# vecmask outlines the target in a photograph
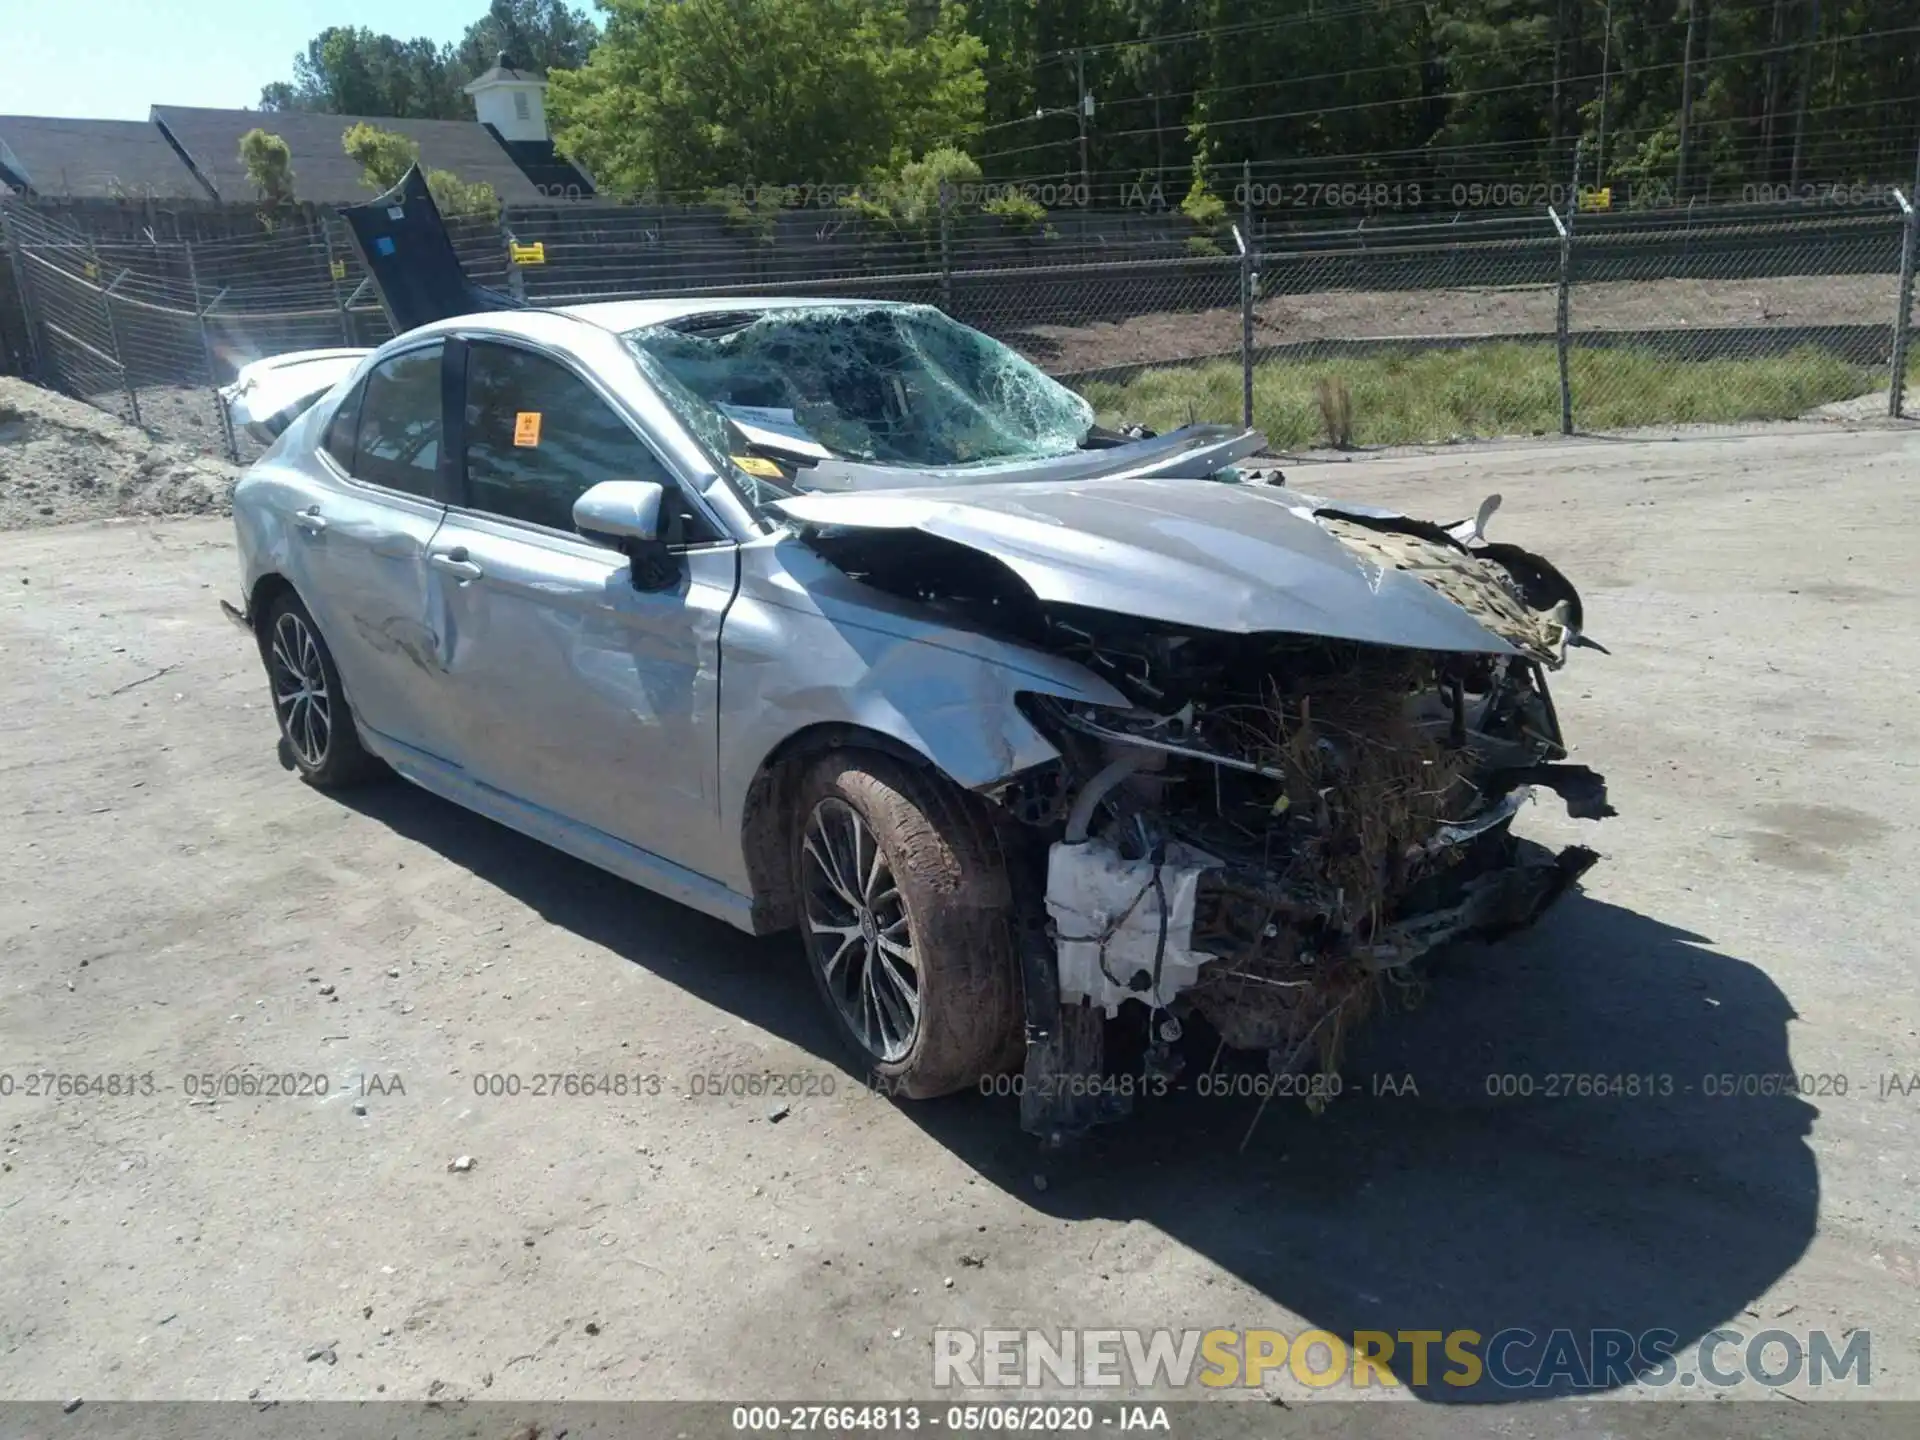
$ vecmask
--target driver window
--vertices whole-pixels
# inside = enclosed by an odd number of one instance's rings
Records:
[[[495,515],[573,533],[572,503],[595,483],[613,479],[653,481],[666,489],[662,518],[668,543],[690,543],[715,537],[688,506],[674,478],[650,448],[583,380],[559,363],[521,349],[475,341],[468,350],[465,453],[468,507]]]

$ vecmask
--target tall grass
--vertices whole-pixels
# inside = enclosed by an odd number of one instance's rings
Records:
[[[1549,345],[1495,343],[1448,350],[1395,351],[1314,361],[1272,360],[1255,366],[1254,423],[1276,447],[1301,448],[1328,443],[1315,382],[1343,381],[1351,397],[1353,441],[1358,444],[1437,443],[1457,438],[1558,432],[1560,409],[1556,355]],[[1884,371],[1853,364],[1811,344],[1775,357],[1687,361],[1644,349],[1598,348],[1575,350],[1569,360],[1575,424],[1584,431],[1638,426],[1789,419],[1823,404],[1867,393],[1885,383]],[[1241,413],[1241,373],[1238,361],[1144,371],[1121,382],[1093,381],[1080,386],[1105,423],[1142,423],[1164,430],[1193,420],[1237,423]]]

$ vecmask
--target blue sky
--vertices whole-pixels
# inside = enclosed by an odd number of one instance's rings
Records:
[[[291,78],[292,59],[314,35],[331,24],[363,26],[409,38],[420,35],[451,42],[487,10],[484,0],[258,0],[0,0],[0,113],[111,119],[145,119],[152,104],[223,107],[254,106],[264,83]]]

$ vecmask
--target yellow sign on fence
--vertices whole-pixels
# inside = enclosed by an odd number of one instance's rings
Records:
[[[345,280],[347,269],[345,261],[336,259],[330,262],[330,271],[332,279],[336,281]]]
[[[1578,195],[1578,208],[1583,211],[1606,211],[1611,209],[1611,187],[1583,188]]]
[[[532,265],[541,265],[545,264],[544,242],[535,242],[525,245],[515,242],[509,242],[509,258],[513,264],[525,266]]]

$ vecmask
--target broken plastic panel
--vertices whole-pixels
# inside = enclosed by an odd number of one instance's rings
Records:
[[[1046,459],[1078,450],[1094,422],[1091,406],[1001,343],[953,321],[932,306],[841,303],[766,311],[722,311],[628,332],[627,341],[712,412],[792,414],[792,427],[840,457],[870,464],[916,467]]]
[[[1076,843],[1058,842],[1050,846],[1046,906],[1058,933],[1059,988],[1063,1002],[1097,1005],[1109,1018],[1130,998],[1163,1010],[1175,996],[1195,983],[1201,966],[1214,957],[1191,949],[1196,893],[1200,877],[1221,863],[1212,856],[1176,841],[1167,843],[1164,863],[1125,857],[1110,840],[1100,838]]]

